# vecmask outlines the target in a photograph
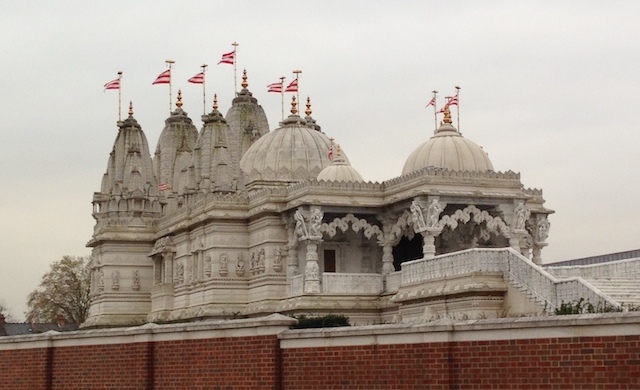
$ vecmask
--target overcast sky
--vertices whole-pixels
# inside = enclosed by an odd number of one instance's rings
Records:
[[[234,94],[233,66],[215,64],[238,41],[238,77],[246,67],[249,77],[249,88],[267,113],[271,130],[277,127],[281,116],[280,95],[266,93],[266,86],[285,75],[290,82],[293,69],[300,69],[300,97],[311,96],[313,115],[324,132],[336,139],[365,180],[382,181],[398,176],[409,153],[433,134],[433,110],[424,108],[434,89],[440,91],[438,106],[460,85],[460,125],[462,134],[487,150],[496,170],[520,172],[524,187],[543,189],[547,207],[557,211],[551,217],[550,244],[543,252],[544,263],[640,248],[637,231],[640,215],[635,203],[640,187],[638,168],[640,59],[640,2],[618,1],[307,1],[73,1],[3,1],[0,17],[0,150],[1,216],[0,301],[15,318],[22,319],[28,293],[35,288],[51,263],[65,255],[89,255],[85,245],[92,235],[91,199],[100,184],[117,131],[118,91],[103,91],[103,85],[123,71],[123,112],[130,101],[153,151],[169,111],[168,86],[151,84],[170,58],[175,61],[173,88],[183,90],[184,108],[200,129],[202,109],[202,87],[185,82],[207,62],[207,112],[214,92],[218,94],[220,110],[226,114]]]

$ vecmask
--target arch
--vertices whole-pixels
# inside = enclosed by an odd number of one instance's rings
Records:
[[[342,218],[335,218],[331,223],[323,223],[320,228],[321,232],[331,237],[335,236],[338,228],[344,233],[349,228],[349,224],[351,224],[351,229],[356,233],[362,230],[365,237],[369,240],[374,234],[377,238],[378,244],[382,245],[384,239],[384,235],[379,226],[370,224],[366,219],[360,219],[351,213]]]
[[[505,237],[509,238],[511,234],[510,229],[500,217],[493,217],[486,211],[478,209],[475,205],[470,205],[461,210],[459,209],[449,216],[446,215],[441,218],[438,225],[441,229],[447,226],[453,230],[458,226],[459,222],[466,223],[470,221],[471,219],[478,224],[486,221],[487,231],[497,234],[502,233]]]

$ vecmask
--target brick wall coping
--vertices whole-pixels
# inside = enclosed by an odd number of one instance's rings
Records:
[[[66,332],[49,331],[44,333],[16,336],[0,337],[0,350],[58,347],[149,342],[203,339],[230,337],[245,337],[271,335],[276,335],[287,329],[298,320],[279,314],[273,314],[268,316],[248,319],[224,320],[207,320],[195,322],[170,324],[155,324],[151,323],[140,326],[125,328],[104,328]]]
[[[403,344],[439,342],[482,341],[526,339],[560,338],[640,335],[640,312],[528,317],[475,320],[457,322],[447,319],[418,324],[394,324],[318,329],[286,330],[278,335],[282,348],[328,347]]]

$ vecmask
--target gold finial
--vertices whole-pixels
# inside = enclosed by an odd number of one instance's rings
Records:
[[[128,111],[129,117],[133,117],[133,110],[132,101],[130,101],[129,108],[129,113]]]
[[[248,86],[247,77],[247,73],[245,68],[243,71],[242,81],[241,85],[245,90]]]
[[[444,117],[443,119],[443,123],[450,124],[452,123],[450,110],[449,108],[449,104],[445,104],[445,105],[443,108]]]
[[[218,107],[217,94],[214,94],[213,109],[216,110],[218,109]]]
[[[339,144],[338,143],[336,152],[338,157],[341,156],[341,148]]]
[[[176,105],[179,108],[181,108],[183,104],[182,102],[181,89],[180,91],[179,89],[178,94]]]
[[[296,115],[298,111],[297,108],[296,98],[295,95],[292,98],[291,109],[291,113],[292,115]]]
[[[306,109],[305,112],[306,116],[311,116],[312,113],[310,99],[311,98],[307,97]]]

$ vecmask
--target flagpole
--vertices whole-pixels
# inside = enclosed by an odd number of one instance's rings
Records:
[[[458,131],[461,135],[460,120],[460,114],[459,110],[460,104],[460,100],[459,93],[461,88],[459,86],[455,86],[457,99],[457,123]]]
[[[237,96],[238,92],[237,94],[237,48],[239,45],[238,43],[234,41],[232,44],[233,47],[234,45],[234,85],[235,95]]]
[[[282,116],[282,120],[284,120],[284,88],[285,90],[284,84],[285,76],[281,76],[283,77],[280,77],[281,83],[281,104]]]
[[[298,69],[294,70],[293,69],[293,74],[295,74],[295,79],[298,80],[297,87],[297,93],[296,91],[297,96],[296,100],[299,102],[300,101],[299,96],[299,88],[300,90],[299,83],[299,74],[303,72],[302,71]]]
[[[202,88],[203,86],[203,115],[206,115],[206,98],[205,79],[205,72],[208,65],[206,64],[202,64],[204,65],[201,65],[203,77]]]
[[[433,93],[433,97],[434,105],[433,103],[434,111],[434,135],[437,130],[437,118],[436,101],[436,97],[438,92],[437,90],[433,90],[432,93]]]
[[[122,121],[121,116],[121,100],[122,80],[122,76],[123,72],[119,70],[118,75],[119,84],[118,93],[118,121]]]
[[[172,98],[172,80],[171,73],[172,65],[176,62],[172,60],[167,60],[165,61],[168,65],[169,69],[169,76],[170,74],[169,81],[169,114],[171,114]]]

